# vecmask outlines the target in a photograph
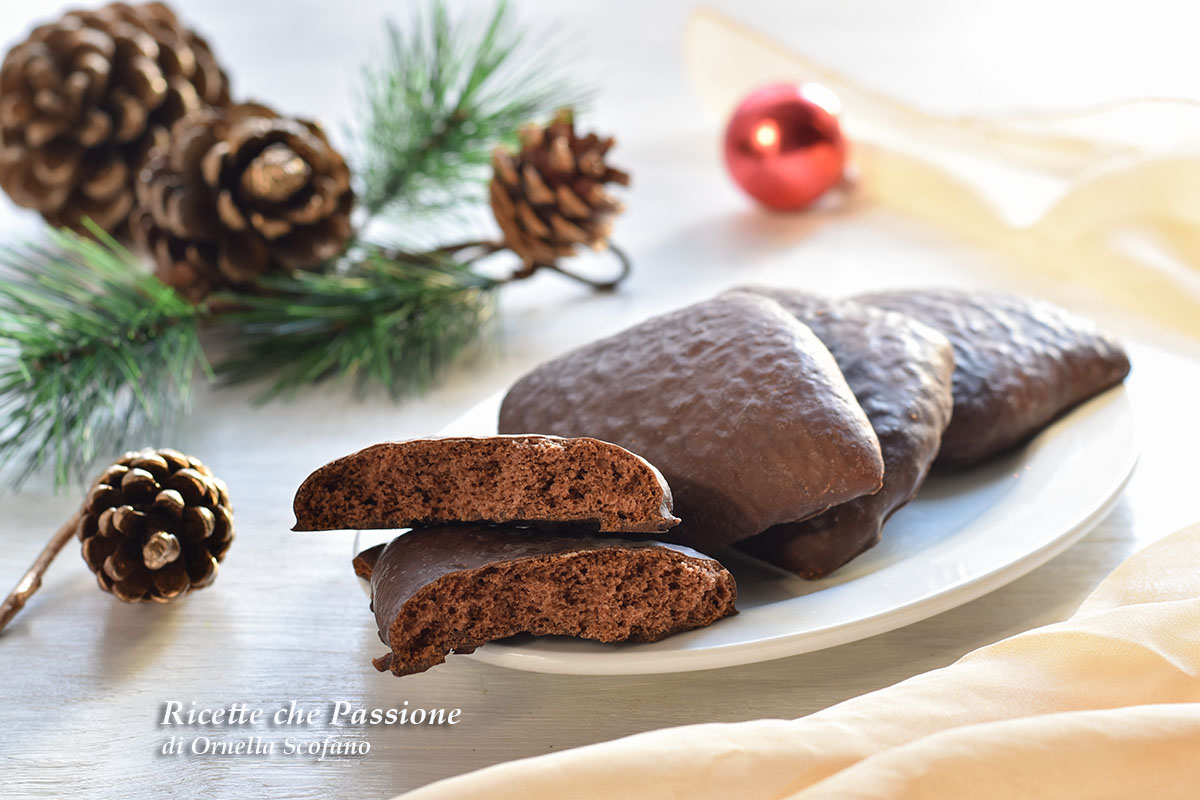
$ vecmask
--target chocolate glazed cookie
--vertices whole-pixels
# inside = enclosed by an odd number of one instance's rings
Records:
[[[540,366],[517,382],[504,398],[499,421],[500,433],[541,433],[565,436],[590,436],[621,445],[647,458],[662,471],[673,491],[679,524],[668,538],[710,552],[783,522],[807,517],[880,488],[883,465],[876,435],[828,350],[807,327],[773,301],[750,294],[728,294],[653,319]]]
[[[956,366],[953,382],[954,407],[952,420],[943,437],[936,464],[950,466],[968,466],[1025,442],[1063,412],[1125,379],[1131,365],[1121,345],[1089,321],[1049,303],[1008,294],[937,289],[878,292],[855,297],[861,302],[906,314],[943,333],[954,347]]]
[[[876,494],[854,499],[807,520],[779,525],[737,544],[737,548],[808,579],[824,577],[879,542],[881,529],[889,516],[911,499],[924,481],[951,417],[952,397],[953,350],[945,336],[911,318],[850,301],[829,300],[785,289],[751,287],[744,290],[770,297],[811,328],[832,353],[878,436],[885,464],[883,487]]]
[[[732,575],[716,561],[689,548],[652,542],[592,537],[561,537],[542,533],[480,526],[417,529],[396,538],[385,547],[369,549],[355,558],[355,572],[371,581],[372,601],[380,636],[391,651],[374,661],[377,669],[403,675],[423,671],[443,662],[450,652],[469,653],[486,642],[522,633],[577,636],[605,642],[658,640],[682,631],[703,627],[735,612],[736,586]]]

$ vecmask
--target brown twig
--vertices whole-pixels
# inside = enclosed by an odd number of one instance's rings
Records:
[[[42,577],[53,560],[75,533],[78,520],[77,512],[60,528],[46,545],[30,568],[0,606],[0,632],[25,605],[28,600],[41,586]]]
[[[478,248],[481,250],[481,257],[487,255],[506,249],[505,243],[501,241],[487,240],[475,240],[445,246],[437,248],[430,252],[442,255],[451,255],[465,249]]]
[[[475,240],[448,245],[425,251],[417,252],[392,248],[380,248],[381,255],[390,260],[401,260],[409,263],[435,265],[444,257],[452,256],[464,250],[475,248],[479,249],[480,253],[467,261],[467,263],[480,259],[506,248],[502,242],[486,240]]]

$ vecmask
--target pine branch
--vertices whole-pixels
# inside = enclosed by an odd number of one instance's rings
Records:
[[[193,306],[140,267],[131,254],[93,225],[96,242],[66,231],[51,232],[49,243],[0,247],[0,462],[17,485],[42,465],[52,461],[56,487],[63,487],[73,476],[82,481],[97,457],[131,444],[131,436],[158,429],[186,406],[195,368],[208,369],[198,339],[197,323],[206,310]]]
[[[360,203],[371,219],[383,213],[398,216],[441,210],[482,194],[492,151],[497,144],[514,140],[518,126],[562,106],[581,103],[581,93],[562,79],[552,57],[558,43],[546,35],[534,46],[527,41],[532,34],[519,29],[505,1],[500,0],[482,28],[473,30],[468,22],[451,20],[442,0],[431,0],[416,10],[408,32],[388,23],[388,53],[381,66],[364,69],[360,116],[364,124],[355,137],[362,188]]]
[[[367,218],[360,231],[381,214],[410,219],[420,216],[425,223],[416,238],[428,238],[430,226],[462,210],[465,199],[482,198],[489,176],[492,151],[498,144],[514,141],[520,124],[582,99],[559,75],[551,57],[558,43],[543,34],[531,45],[532,34],[520,28],[504,0],[483,20],[452,20],[442,0],[422,0],[405,31],[389,24],[386,57],[364,71],[359,130],[353,135],[360,185],[359,204]],[[246,382],[272,376],[262,401],[291,393],[311,383],[338,377],[354,381],[359,390],[376,383],[395,395],[426,386],[441,369],[478,338],[493,313],[495,281],[472,272],[464,261],[436,248],[423,254],[389,251],[359,238],[338,261],[322,272],[263,278],[255,294],[223,297],[237,309],[220,317],[232,330],[235,350],[217,369],[228,382]]]
[[[427,385],[449,363],[476,340],[493,316],[495,281],[473,273],[465,265],[445,259],[390,253],[377,246],[364,246],[353,266],[334,272],[265,278],[260,286],[266,291],[258,296],[237,295],[229,297],[239,308],[222,316],[222,321],[232,326],[235,351],[217,368],[218,374],[235,383],[255,381],[270,373],[273,381],[260,399],[266,401],[327,379],[350,379],[360,392],[369,384],[379,384],[395,397]]]

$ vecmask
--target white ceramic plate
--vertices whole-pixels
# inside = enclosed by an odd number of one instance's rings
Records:
[[[1136,463],[1132,408],[1124,388],[1119,386],[1072,411],[1019,451],[971,470],[931,477],[916,499],[890,519],[880,544],[827,579],[809,582],[737,554],[722,560],[737,578],[739,614],[710,626],[650,644],[609,645],[561,637],[518,637],[480,647],[472,657],[496,665],[537,672],[604,675],[660,673],[709,669],[769,660],[839,645],[912,624],[982,596],[1026,574],[1068,548],[1101,521],[1117,499]],[[495,434],[500,394],[483,402],[443,430],[442,434]],[[363,532],[362,546],[389,539],[389,532]]]

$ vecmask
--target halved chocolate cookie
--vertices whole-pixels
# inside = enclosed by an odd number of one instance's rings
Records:
[[[880,442],[885,466],[882,489],[874,494],[849,501],[808,520],[777,525],[736,545],[739,549],[809,579],[822,578],[876,544],[885,521],[914,496],[925,479],[952,413],[953,349],[944,335],[908,317],[851,301],[830,300],[787,289],[751,287],[744,290],[772,298],[809,327],[829,349],[869,419]]]
[[[1120,344],[1090,321],[1047,302],[1009,294],[941,289],[920,289],[870,293],[853,298],[861,302],[906,314],[945,334],[955,349],[954,406],[951,423],[944,434],[936,463],[951,466],[968,466],[1027,441],[1062,412],[1122,381],[1131,369],[1128,358]]]
[[[655,641],[678,632],[702,627],[735,612],[736,586],[732,575],[716,561],[683,546],[593,537],[561,537],[530,531],[516,531],[477,526],[418,529],[399,536],[381,551],[361,553],[362,569],[371,575],[372,601],[381,639],[391,652],[375,660],[376,669],[402,675],[423,671],[443,662],[450,652],[468,653],[487,642],[521,633],[574,636],[606,642]]]
[[[379,556],[387,545],[379,544],[362,551],[355,555],[352,561],[352,566],[357,576],[365,580],[370,581],[374,568]]]
[[[668,538],[710,552],[784,522],[804,518],[880,488],[883,464],[876,435],[828,350],[808,328],[770,299],[748,294],[729,294],[655,318],[542,365],[513,385],[504,400],[498,421],[501,433],[537,432],[568,436],[592,436],[617,443],[643,455],[662,470],[675,495],[675,510],[683,521]]]
[[[600,531],[652,533],[665,531],[679,521],[672,515],[671,491],[658,471],[643,458],[616,445],[594,439],[525,435],[513,436],[427,438],[377,444],[327,464],[308,477],[298,489],[294,502],[297,531],[394,528],[461,522],[572,524]]]

